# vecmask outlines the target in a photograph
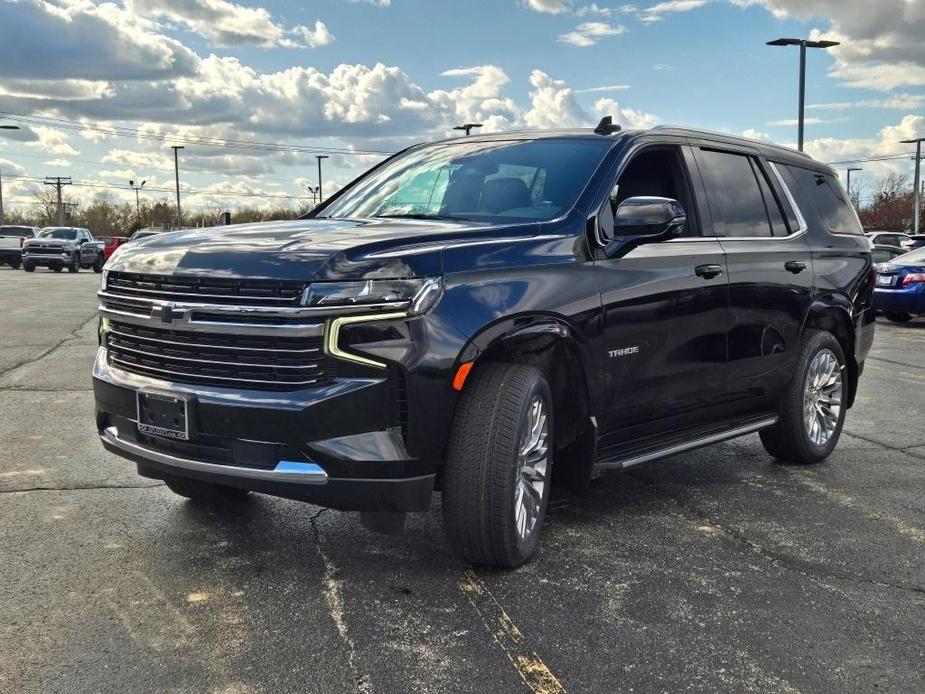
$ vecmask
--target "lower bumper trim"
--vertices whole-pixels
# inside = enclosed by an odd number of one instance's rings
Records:
[[[133,457],[138,457],[167,467],[194,472],[219,475],[232,478],[271,482],[281,482],[308,485],[325,485],[329,479],[326,473],[318,464],[286,461],[280,461],[274,469],[262,469],[211,463],[187,459],[157,451],[119,437],[116,427],[109,427],[100,432],[101,440],[105,446]]]

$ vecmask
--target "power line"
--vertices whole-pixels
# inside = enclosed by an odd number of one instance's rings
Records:
[[[877,156],[865,158],[827,162],[827,165],[833,165],[870,162],[900,159],[916,156],[914,152],[900,154]]]
[[[126,137],[164,142],[177,142],[205,147],[245,149],[299,153],[323,153],[347,156],[378,155],[388,155],[394,152],[378,150],[362,150],[346,148],[311,146],[289,145],[278,143],[231,139],[203,136],[187,136],[156,133],[126,126],[105,126],[66,119],[43,116],[36,116],[0,111],[0,114],[11,120],[29,125],[38,125],[58,128],[63,130],[80,131],[87,130],[116,137]]]

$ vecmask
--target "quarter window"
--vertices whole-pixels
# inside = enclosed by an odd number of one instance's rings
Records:
[[[785,166],[796,180],[799,187],[809,199],[816,212],[830,232],[842,234],[862,234],[863,232],[856,215],[847,198],[841,186],[833,176],[791,165]]]
[[[750,157],[744,155],[703,149],[700,153],[699,161],[701,165],[716,236],[727,237],[768,237],[772,235],[772,228],[758,176],[763,176],[760,172],[756,172]],[[765,182],[764,186],[776,212],[778,218],[775,222],[779,229],[785,231],[784,223],[770,190]]]

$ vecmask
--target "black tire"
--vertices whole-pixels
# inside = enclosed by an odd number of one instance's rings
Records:
[[[225,502],[237,502],[245,499],[248,494],[248,490],[181,477],[171,477],[164,480],[167,487],[176,494],[198,502],[216,503]]]
[[[63,266],[60,262],[55,264],[51,266],[51,271],[58,273],[62,272],[63,268]]]
[[[442,481],[442,491],[444,528],[449,542],[455,552],[469,562],[508,568],[519,566],[532,556],[539,542],[549,495],[554,444],[554,426],[551,391],[542,373],[532,366],[499,363],[490,363],[476,366],[459,399],[448,446]],[[521,477],[518,456],[533,404],[538,398],[547,413],[545,447],[545,483],[539,498],[537,516],[531,530],[522,538],[515,524],[516,494]]]
[[[67,268],[69,272],[74,273],[79,272],[81,268],[81,264],[80,255],[77,253],[75,253],[70,264],[69,264]]]
[[[93,271],[98,274],[102,272],[104,264],[104,259],[102,255],[98,255],[96,260],[93,265]]]
[[[761,431],[760,438],[767,452],[781,461],[803,464],[813,464],[824,460],[836,447],[845,420],[848,391],[846,360],[841,346],[832,334],[819,330],[807,330],[803,337],[795,374],[782,395],[778,410],[779,420],[775,426]],[[810,366],[816,356],[827,349],[834,355],[841,370],[841,385],[839,397],[839,410],[834,431],[822,445],[812,441],[804,421],[804,391],[807,385]]]
[[[899,312],[886,312],[885,315],[887,319],[893,322],[902,323],[909,322],[914,318],[911,314]]]
[[[21,265],[21,261],[19,260],[14,260],[10,261],[10,267],[15,270],[19,269]]]
[[[34,272],[35,268],[34,264],[28,261],[23,261],[22,269],[26,272]]]

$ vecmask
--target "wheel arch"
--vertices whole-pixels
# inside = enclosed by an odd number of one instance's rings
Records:
[[[553,468],[553,482],[573,488],[584,486],[590,478],[597,438],[595,388],[592,376],[595,372],[592,351],[579,332],[561,316],[541,314],[511,317],[482,329],[471,341],[472,351],[466,350],[474,363],[472,369],[477,371],[480,363],[503,362],[532,365],[543,373],[552,391],[556,449],[556,459]]]
[[[810,307],[804,320],[803,331],[810,329],[824,330],[832,334],[838,341],[845,356],[848,375],[848,397],[847,404],[849,408],[853,405],[856,395],[861,368],[856,357],[855,343],[856,337],[850,303],[846,297],[831,296],[828,300],[816,300]]]

